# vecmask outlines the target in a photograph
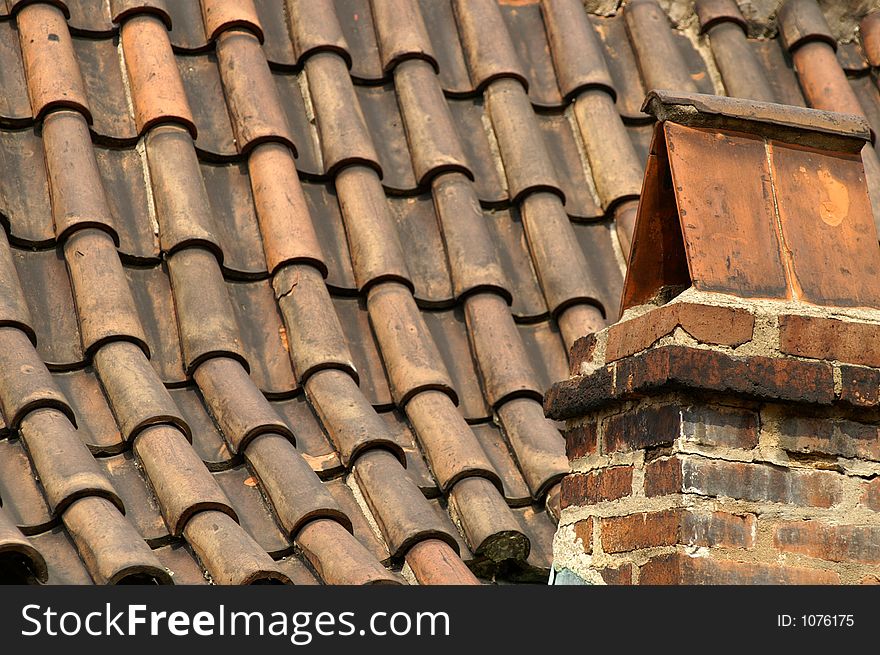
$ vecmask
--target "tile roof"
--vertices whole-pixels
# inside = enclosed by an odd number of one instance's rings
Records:
[[[640,110],[647,88],[716,92],[833,109],[861,108],[877,130],[880,104],[870,65],[880,65],[880,21],[867,20],[859,44],[838,45],[806,0],[781,17],[781,38],[747,39],[742,18],[731,1],[701,2],[699,16],[711,41],[673,28],[654,0],[633,0],[613,17],[588,16],[579,1],[409,0],[67,0],[0,0],[0,394],[0,574],[60,583],[134,581],[352,583],[474,582],[466,565],[482,579],[543,581],[549,569],[560,478],[568,469],[558,425],[544,418],[540,400],[551,382],[567,376],[567,350],[574,339],[614,321],[653,119]]]

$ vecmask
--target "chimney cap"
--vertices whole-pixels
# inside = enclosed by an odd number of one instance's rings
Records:
[[[665,90],[651,90],[645,98],[642,111],[655,116],[659,122],[667,121],[691,127],[702,127],[736,131],[743,131],[785,142],[821,149],[834,150],[842,152],[859,152],[870,139],[870,128],[865,118],[854,114],[847,114],[751,100],[696,93],[684,93]]]

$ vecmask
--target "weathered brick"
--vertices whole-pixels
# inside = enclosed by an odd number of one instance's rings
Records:
[[[573,460],[587,456],[596,452],[598,447],[596,421],[588,421],[578,426],[566,429],[562,432],[566,445],[566,453],[569,460]]]
[[[829,525],[818,521],[790,521],[780,525],[775,529],[774,540],[775,546],[782,551],[796,553],[820,559],[836,562],[857,562],[871,564],[880,563],[880,526]]]
[[[616,568],[602,568],[599,572],[606,584],[611,585],[633,585],[633,564],[624,564]]]
[[[799,416],[788,416],[780,422],[779,444],[785,449],[794,452],[831,454],[851,458],[858,458],[880,460],[880,431],[878,427],[849,420],[834,420],[827,418]]]
[[[603,551],[610,553],[626,552],[651,547],[672,545],[678,543],[682,516],[681,512],[676,509],[650,513],[641,513],[618,517],[605,518],[601,519],[601,539]]]
[[[577,338],[572,345],[569,356],[570,366],[570,375],[578,375],[582,364],[592,360],[597,341],[595,333]]]
[[[787,469],[767,464],[735,462],[694,457],[684,458],[678,456],[652,462],[645,469],[645,489],[648,496],[664,495],[674,493],[693,493],[708,496],[719,496],[757,502],[773,502],[815,507],[829,507],[839,502],[842,496],[842,485],[841,476],[835,472],[792,469]]]
[[[679,326],[699,342],[735,346],[749,341],[752,337],[755,317],[745,309],[688,303],[669,303],[632,319],[614,324],[609,328],[606,350],[606,361],[611,362],[644,350],[664,336],[671,334]]]
[[[704,557],[691,557],[678,552],[653,558],[640,567],[639,585],[782,585],[840,584],[839,576],[833,571],[800,567],[717,559]]]
[[[880,325],[837,320],[829,318],[798,315],[781,315],[779,319],[780,350],[784,353],[809,358],[839,361],[868,366],[880,367]]]
[[[755,542],[755,519],[753,515],[739,516],[723,512],[702,512],[683,509],[671,509],[650,513],[638,513],[620,517],[602,518],[601,523],[601,534],[603,550],[610,553],[625,552],[644,548],[679,544],[691,546],[742,548],[752,548]]]
[[[875,511],[880,512],[880,476],[864,483],[863,484],[863,492],[860,500],[861,504]]]
[[[880,370],[855,366],[841,365],[839,367],[841,378],[841,387],[839,397],[842,402],[855,407],[876,407],[880,402]]]
[[[689,441],[702,445],[749,449],[756,447],[758,442],[758,428],[759,422],[757,412],[741,408],[729,407],[711,407],[704,404],[683,408],[681,434]]]
[[[674,405],[640,407],[608,418],[604,430],[604,444],[605,452],[630,451],[666,444],[671,444],[679,434],[680,426],[680,409]]]
[[[585,473],[578,473],[570,474],[563,479],[561,490],[561,507],[590,505],[605,501],[612,501],[632,494],[632,488],[633,466],[616,466]]]
[[[576,537],[582,542],[584,551],[587,554],[592,554],[593,521],[592,517],[576,522],[573,527]]]

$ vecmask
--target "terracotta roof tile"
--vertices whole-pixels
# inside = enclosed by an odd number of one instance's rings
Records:
[[[562,437],[540,408],[543,390],[566,374],[568,346],[615,319],[654,118],[641,111],[646,88],[712,92],[715,68],[730,95],[860,112],[880,128],[880,95],[872,78],[874,19],[863,21],[859,45],[834,43],[812,0],[785,5],[781,39],[750,39],[734,2],[701,0],[696,10],[711,49],[696,49],[653,0],[630,1],[612,17],[588,15],[577,0],[505,3],[446,0],[255,0],[244,2],[90,1],[7,7],[0,17],[0,215],[7,241],[0,240],[0,372],[25,368],[29,374],[0,375],[0,543],[24,555],[19,580],[77,583],[128,581],[175,582],[401,583],[404,564],[420,583],[475,583],[479,577],[541,582],[549,570],[560,477],[567,469]],[[862,153],[872,189],[880,167],[871,145]]]

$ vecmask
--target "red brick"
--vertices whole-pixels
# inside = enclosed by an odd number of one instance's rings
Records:
[[[781,565],[715,559],[703,557],[691,557],[678,553],[653,558],[640,568],[639,585],[759,585],[764,584],[781,585],[840,584],[839,576],[833,571]]]
[[[863,493],[861,499],[861,504],[875,511],[880,512],[880,476],[863,484]]]
[[[605,568],[598,571],[607,585],[633,585],[633,568],[632,564],[624,564],[616,568]]]
[[[689,303],[671,303],[657,308],[635,318],[614,324],[609,328],[606,350],[606,362],[614,361],[646,349],[662,337],[670,334],[679,326],[700,342],[735,346],[749,341],[752,337],[754,325],[754,316],[742,308],[721,307]]]
[[[632,451],[672,443],[680,433],[680,409],[674,405],[663,405],[642,407],[609,417],[606,422],[604,433],[604,451],[610,453],[621,451]]]
[[[757,412],[741,408],[729,407],[711,407],[703,405],[698,405],[683,409],[681,434],[689,441],[703,445],[748,449],[756,448],[758,441],[758,416]]]
[[[582,425],[575,427],[566,429],[562,432],[566,445],[566,453],[569,460],[573,460],[584,457],[596,453],[598,444],[597,437],[596,425],[595,421],[588,421]]]
[[[596,334],[589,334],[584,336],[577,338],[572,345],[569,356],[570,364],[570,375],[578,375],[580,370],[581,364],[592,360],[596,344]]]
[[[576,522],[573,527],[576,537],[580,539],[583,544],[584,552],[591,555],[592,549],[593,521],[592,517]]]
[[[780,350],[784,353],[809,358],[838,361],[880,368],[880,325],[852,322],[820,317],[811,317],[799,315],[784,315],[779,317],[780,341]]]
[[[632,494],[633,466],[617,466],[585,473],[575,473],[567,476],[562,480],[561,497],[561,507],[590,505],[605,501],[612,501]]]
[[[779,445],[790,452],[816,453],[836,455],[853,458],[880,460],[880,431],[878,427],[849,420],[834,420],[827,418],[799,416],[789,416],[780,421]]]
[[[777,527],[774,538],[775,546],[782,551],[800,554],[820,559],[836,562],[856,562],[870,564],[880,563],[880,527],[874,526],[830,525],[817,521],[792,521],[784,523]]]
[[[830,507],[842,499],[842,487],[841,476],[835,472],[789,469],[767,464],[736,462],[693,457],[685,459],[678,456],[666,460],[658,460],[646,466],[645,479],[646,495],[653,496],[674,493],[694,493],[706,496],[726,497],[757,502],[772,502],[814,507]]]
[[[872,369],[856,366],[840,365],[841,385],[839,397],[841,402],[857,407],[876,407],[880,402],[880,371]]]
[[[755,542],[755,519],[753,515],[739,516],[723,512],[706,513],[683,509],[672,509],[649,513],[638,513],[620,517],[602,518],[601,523],[601,535],[603,550],[610,553],[626,552],[643,548],[680,544],[694,546],[740,548],[752,548]]]

